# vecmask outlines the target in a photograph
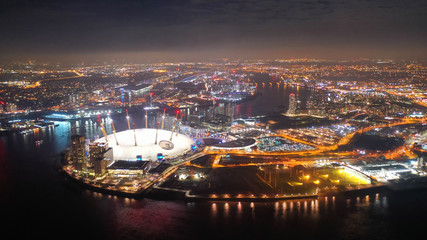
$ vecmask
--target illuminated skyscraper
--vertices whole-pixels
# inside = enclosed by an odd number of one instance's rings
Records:
[[[292,92],[289,96],[289,107],[286,114],[291,116],[296,114],[297,112],[298,107],[298,103],[296,95],[293,93]]]
[[[78,171],[82,171],[86,170],[86,160],[85,141],[85,137],[80,135],[75,135],[71,136],[71,138],[72,143],[71,150],[71,159],[76,170]]]
[[[104,174],[106,171],[107,166],[113,161],[113,149],[108,147],[106,143],[93,143],[89,145],[89,149],[90,156],[89,161],[91,166],[93,166],[93,171],[96,177],[97,176]]]
[[[130,91],[123,91],[122,96],[122,102],[123,106],[130,107],[132,106],[132,92]]]

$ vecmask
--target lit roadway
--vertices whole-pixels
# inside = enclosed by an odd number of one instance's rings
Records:
[[[399,122],[391,123],[376,125],[369,126],[355,131],[347,135],[341,139],[335,144],[330,146],[321,146],[301,140],[294,138],[294,137],[282,134],[280,136],[294,141],[310,145],[315,146],[320,150],[326,151],[335,150],[339,147],[339,146],[348,144],[353,137],[357,134],[361,134],[368,131],[379,128],[389,127],[408,124],[419,123],[420,123],[426,120],[424,119],[403,119],[403,120]]]
[[[316,157],[329,158],[335,158],[358,155],[352,151],[340,152],[336,152],[339,146],[348,144],[355,134],[366,132],[377,128],[381,128],[417,123],[421,123],[425,121],[425,119],[403,119],[402,121],[388,124],[375,125],[363,128],[353,132],[340,139],[336,144],[329,146],[319,146],[291,136],[282,134],[278,135],[278,136],[297,142],[317,147],[316,150],[286,152],[263,152],[254,150],[250,152],[241,149],[213,150],[208,147],[204,149],[204,153],[217,155],[213,163],[213,167],[238,166],[242,166],[266,164],[283,164],[283,160],[288,160],[295,157],[300,159],[307,158],[304,162],[307,163],[306,161],[310,158]],[[254,163],[227,165],[224,166],[219,164],[220,160],[220,156],[226,154],[237,156],[244,156],[250,158],[256,158],[272,156],[284,157],[281,159],[272,159],[272,161],[261,163]],[[413,156],[408,145],[405,145],[401,147],[385,153],[391,159],[406,153],[409,156]],[[371,156],[376,156],[379,154],[375,154]]]
[[[343,157],[357,155],[353,152],[335,152],[338,146],[347,144],[353,137],[357,133],[362,133],[373,129],[414,123],[419,123],[426,120],[424,119],[414,120],[408,119],[403,120],[403,121],[390,124],[385,124],[367,127],[356,131],[347,135],[334,145],[330,146],[320,146],[315,150],[295,152],[265,152],[253,151],[249,152],[244,150],[234,150],[214,151],[206,147],[203,152],[195,153],[195,154],[175,163],[170,167],[164,171],[158,176],[149,175],[140,181],[140,185],[137,187],[121,189],[114,189],[116,191],[134,194],[138,194],[164,180],[178,169],[179,166],[186,164],[190,164],[190,161],[194,160],[202,156],[209,154],[215,155],[215,158],[212,167],[223,167],[271,165],[278,164],[285,164],[289,166],[312,164],[319,159],[338,160]],[[253,158],[262,158],[264,162],[249,163],[220,165],[221,156],[225,154],[229,154],[235,156],[242,156],[250,159]],[[406,141],[407,144],[397,149],[384,153],[389,158],[393,158],[402,154],[411,154],[410,148],[411,139]],[[64,166],[64,170],[71,176],[75,178],[77,176],[73,176],[73,172],[70,166]],[[289,136],[286,136],[286,138],[299,142],[303,141]],[[93,186],[100,187],[97,183],[91,184],[84,180],[82,180]]]
[[[393,95],[401,97],[403,96],[411,99],[414,103],[422,106],[427,107],[427,104],[421,100],[419,100],[425,96],[421,94],[415,94],[412,90],[412,94],[407,94],[395,91],[393,91],[389,89],[380,88],[376,88],[376,91],[383,92]],[[394,86],[396,87],[392,90],[397,90],[400,88],[405,87],[407,86]]]
[[[42,82],[50,81],[63,80],[67,79],[71,79],[78,78],[86,76],[77,72],[73,71],[74,74],[76,74],[76,76],[64,77],[55,78],[45,79],[39,80],[35,82],[31,85],[30,85],[25,88],[33,88],[40,87]]]
[[[164,180],[171,174],[180,166],[189,162],[206,154],[202,152],[198,152],[186,158],[181,161],[177,162],[170,167],[164,171],[157,177],[151,174],[147,174],[143,179],[133,180],[132,182],[138,186],[106,187],[102,187],[102,182],[106,180],[104,178],[100,181],[92,181],[91,179],[83,177],[79,175],[75,175],[74,171],[74,167],[71,165],[65,165],[61,168],[71,177],[80,181],[84,182],[84,183],[96,188],[108,190],[116,192],[132,194],[139,194],[157,183]]]
[[[162,172],[160,176],[147,185],[142,189],[137,190],[140,192],[141,192],[159,182],[163,181],[174,172],[178,169],[178,167],[184,164],[186,164],[193,160],[194,160],[205,155],[205,153],[204,152],[200,152],[183,159],[182,161],[175,164],[169,167],[169,168]]]

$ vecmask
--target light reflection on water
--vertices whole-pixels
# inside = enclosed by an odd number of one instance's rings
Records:
[[[237,217],[240,219],[242,216],[242,206],[241,202],[238,202],[237,207]]]
[[[17,187],[25,186],[32,181],[34,186],[46,188],[47,195],[40,195],[38,188],[30,193],[34,202],[41,198],[45,202],[48,196],[52,196],[59,201],[58,213],[51,213],[53,219],[66,217],[70,219],[69,223],[81,222],[80,227],[89,226],[96,221],[100,226],[93,231],[104,231],[119,239],[136,239],[141,236],[149,236],[153,239],[157,238],[182,239],[186,236],[200,237],[197,233],[209,234],[214,237],[220,238],[223,231],[231,231],[234,237],[238,237],[231,228],[249,238],[256,237],[262,237],[262,232],[267,231],[280,235],[295,236],[303,235],[308,238],[322,234],[336,233],[340,238],[352,238],[351,236],[361,236],[367,232],[378,233],[393,239],[393,229],[398,229],[390,219],[408,218],[409,211],[400,211],[417,204],[402,204],[403,200],[394,200],[394,204],[390,203],[389,197],[381,193],[368,196],[341,197],[337,196],[320,197],[316,199],[308,199],[266,202],[204,202],[188,203],[169,201],[159,201],[147,199],[130,199],[98,193],[87,190],[70,190],[61,183],[57,175],[52,173],[48,166],[40,163],[53,161],[45,156],[55,155],[69,146],[71,134],[83,134],[90,138],[96,134],[101,134],[99,127],[91,120],[86,120],[79,123],[79,128],[76,123],[60,122],[54,131],[48,129],[33,135],[12,134],[2,137],[10,145],[11,141],[16,152],[28,152],[35,153],[34,157],[20,158],[15,158],[13,163],[17,165],[16,169],[24,170],[28,179]],[[37,148],[34,143],[38,138],[45,141]],[[39,210],[44,213],[51,211],[51,205]],[[111,131],[110,126],[106,120],[107,132]],[[389,226],[394,226],[391,231],[385,229]],[[14,212],[6,217],[14,216],[18,213]],[[118,124],[116,128],[127,128]],[[37,159],[34,164],[25,165]],[[358,233],[357,228],[365,229]],[[25,222],[29,225],[32,218]],[[390,213],[390,209],[394,210],[394,215]],[[375,225],[370,219],[375,218]],[[28,216],[27,211],[23,215]],[[39,177],[38,171],[43,178]]]
[[[86,119],[74,121],[55,121],[56,127],[38,130],[33,133],[24,135],[19,133],[13,133],[6,136],[2,137],[10,149],[17,150],[28,153],[41,152],[53,155],[58,154],[63,151],[71,145],[71,135],[78,134],[83,135],[88,139],[102,137],[102,133],[99,125],[95,119]],[[238,103],[235,108],[235,117],[242,116],[242,117],[264,115],[274,112],[284,112],[288,104],[289,93],[296,92],[296,87],[288,86],[277,87],[274,83],[273,86],[262,89],[260,86],[258,90],[262,91],[262,95],[250,101]],[[127,129],[127,122],[125,118],[125,114],[114,115],[114,124],[117,132],[122,131]],[[131,118],[137,128],[145,127],[145,113],[139,111],[131,113]],[[112,134],[111,118],[100,118],[106,130],[107,134]],[[307,99],[312,90],[304,88],[300,89],[302,103]],[[155,127],[156,116],[148,116],[149,127]],[[36,140],[44,140],[41,144],[35,145]],[[268,75],[263,77],[265,81],[270,78]]]
[[[217,205],[216,203],[212,203],[211,208],[211,214],[212,218],[216,218],[217,216]]]
[[[289,200],[272,202],[221,202],[222,201],[209,203],[210,207],[210,214],[213,218],[217,218],[219,222],[225,219],[241,221],[241,217],[249,214],[254,215],[258,213],[267,211],[271,208],[271,217],[275,219],[284,219],[288,218],[292,219],[299,218],[303,219],[306,218],[314,220],[318,219],[319,215],[332,214],[338,214],[335,210],[336,204],[336,196],[331,196],[329,197],[321,197],[317,199]],[[373,210],[378,210],[387,211],[387,197],[378,193],[376,193],[373,198],[367,195],[362,198],[358,197],[348,198],[340,198],[338,205],[339,207],[338,211],[349,211],[360,210],[364,211]],[[195,203],[202,205],[205,203]],[[224,214],[218,214],[218,212],[222,212]]]
[[[229,210],[230,208],[229,203],[224,203],[224,218],[228,218],[229,216]]]
[[[269,230],[275,233],[289,232],[293,237],[291,227],[300,231],[309,228],[303,235],[305,236],[317,226],[323,226],[327,231],[336,230],[345,238],[349,234],[355,234],[353,231],[356,225],[365,229],[358,234],[364,234],[369,230],[371,222],[370,217],[387,215],[389,211],[388,206],[388,198],[382,194],[375,194],[368,196],[360,196],[349,197],[335,196],[321,197],[317,199],[304,199],[268,202],[236,202],[232,201],[190,202],[159,201],[147,199],[135,199],[125,198],[96,193],[85,190],[85,198],[93,199],[106,215],[112,217],[116,230],[128,232],[133,232],[137,235],[145,235],[148,231],[153,234],[162,232],[160,226],[173,229],[184,228],[186,234],[193,234],[186,231],[209,233],[218,236],[221,231],[230,231],[234,229],[238,232],[244,230],[249,231],[259,229]],[[161,225],[147,231],[145,226],[155,224]],[[324,226],[327,222],[331,222],[331,226]],[[352,226],[347,230],[346,225]]]
[[[421,201],[409,197],[393,198],[380,193],[368,196],[342,197],[332,196],[309,199],[268,202],[206,202],[186,203],[178,201],[163,201],[125,198],[73,188],[61,182],[56,172],[52,171],[50,164],[56,155],[70,146],[72,134],[84,134],[88,139],[96,135],[102,136],[101,130],[94,120],[84,120],[75,122],[57,122],[58,126],[53,129],[42,130],[33,134],[24,135],[16,133],[1,137],[17,157],[7,163],[13,166],[7,169],[12,172],[7,176],[17,176],[8,180],[12,185],[14,200],[0,210],[11,209],[2,216],[21,227],[25,226],[41,235],[46,233],[46,225],[51,229],[58,228],[70,234],[70,226],[76,226],[73,230],[79,237],[90,231],[98,238],[108,235],[112,239],[221,239],[227,238],[239,239],[246,238],[250,239],[257,238],[262,239],[264,235],[269,233],[276,238],[306,238],[329,239],[333,238],[348,239],[362,238],[368,234],[373,239],[399,239],[401,231],[406,234],[411,230],[424,229],[419,225],[423,222],[413,218],[427,215],[425,210],[419,207]],[[119,119],[115,124],[116,130],[121,131],[127,129],[127,124]],[[112,133],[110,119],[102,119],[108,133]],[[39,146],[34,145],[36,140],[44,140]],[[256,107],[251,106],[250,111],[255,112]],[[38,219],[47,215],[43,222]],[[144,125],[143,120],[135,124]],[[283,100],[287,97],[282,91]]]

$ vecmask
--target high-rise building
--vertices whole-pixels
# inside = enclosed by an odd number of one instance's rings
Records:
[[[298,101],[296,95],[293,93],[292,92],[289,96],[289,107],[286,114],[291,116],[296,114],[297,113],[298,105]]]
[[[229,102],[227,103],[219,103],[217,107],[216,105],[214,111],[214,116],[218,115],[222,115],[226,116],[231,117],[234,115],[234,104]]]
[[[69,105],[73,106],[77,104],[79,102],[78,95],[79,94],[70,94],[68,97],[68,101]]]
[[[82,171],[86,170],[86,158],[85,141],[85,137],[80,135],[74,135],[70,137],[72,142],[71,149],[71,161],[72,161],[76,171]]]
[[[123,91],[122,96],[122,105],[127,107],[131,107],[132,105],[132,92],[130,91]]]
[[[109,146],[105,143],[91,143],[89,146],[89,151],[90,155],[89,162],[93,169],[95,176],[99,176],[105,173],[106,171],[107,166],[113,161],[113,149],[108,147]]]

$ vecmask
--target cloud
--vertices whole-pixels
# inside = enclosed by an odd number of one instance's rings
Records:
[[[427,37],[426,26],[427,18],[425,13],[427,9],[425,1],[367,0],[356,1],[334,0],[291,0],[287,1],[271,0],[258,1],[254,0],[147,0],[143,1],[121,0],[99,0],[87,1],[83,0],[43,1],[16,0],[0,2],[0,27],[4,33],[0,39],[0,49],[4,54],[17,53],[32,53],[36,54],[77,52],[88,53],[119,51],[184,51],[194,49],[232,49],[245,47],[249,50],[262,49],[269,51],[274,48],[280,49],[286,46],[297,46],[308,45],[320,47],[331,46],[351,47],[355,44],[370,46],[371,50],[378,45],[388,45],[396,47],[404,47],[408,45],[423,46],[422,42]]]

